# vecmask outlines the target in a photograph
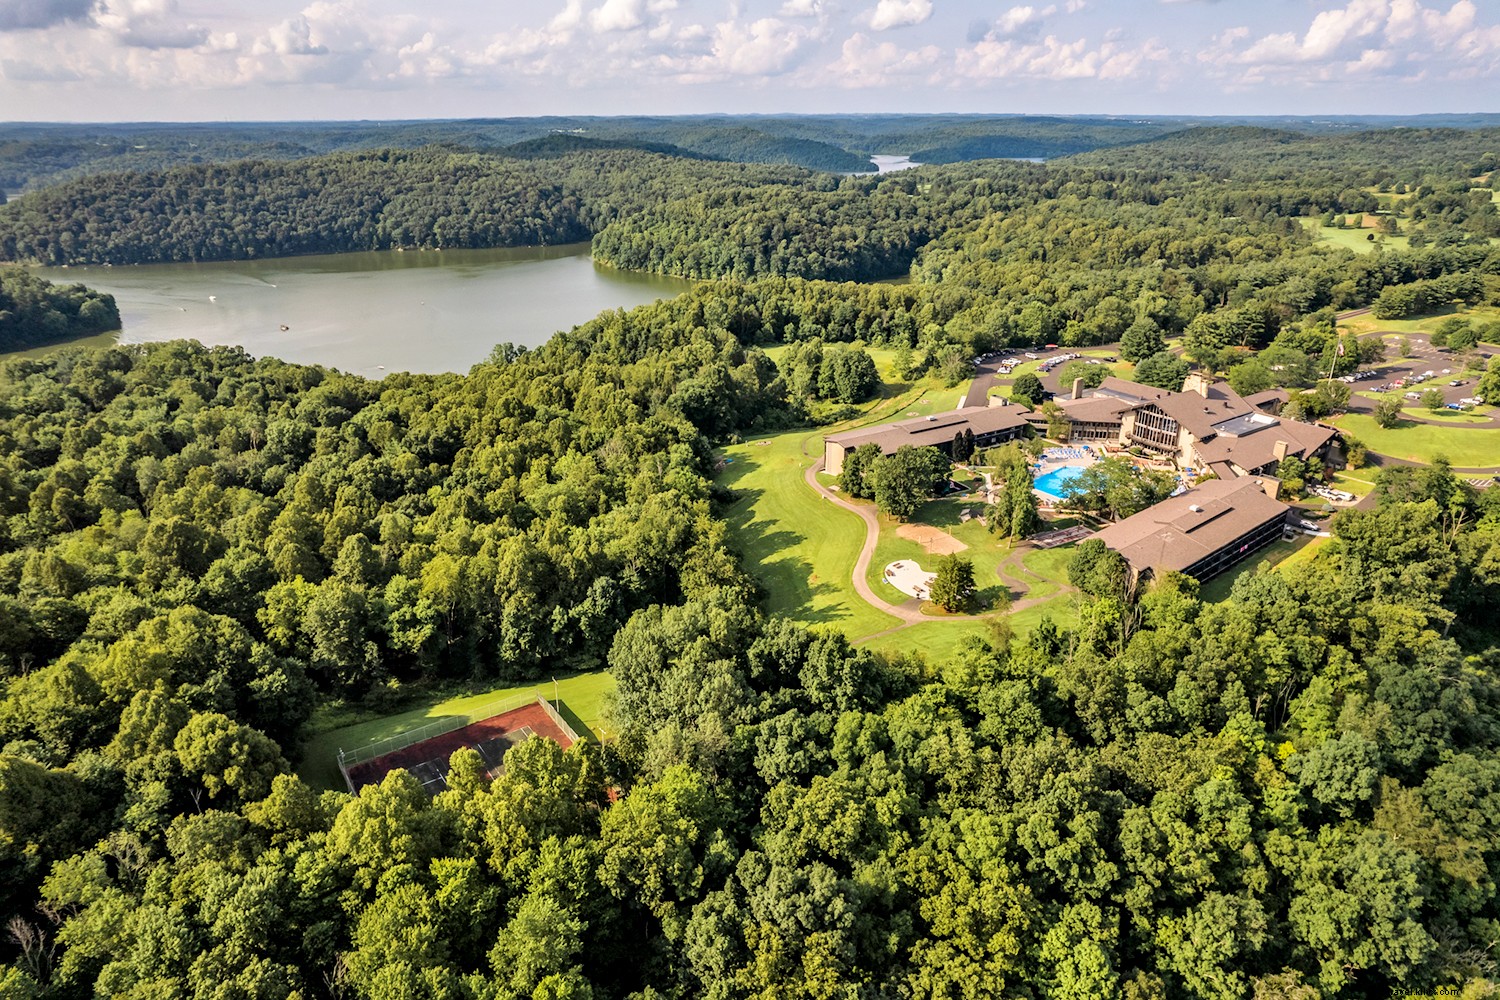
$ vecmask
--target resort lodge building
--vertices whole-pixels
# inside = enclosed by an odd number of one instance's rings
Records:
[[[1223,479],[1274,474],[1279,462],[1291,455],[1299,458],[1324,457],[1336,433],[1328,428],[1286,419],[1253,405],[1224,383],[1215,383],[1196,373],[1188,376],[1182,392],[1172,392],[1112,377],[1087,394],[1076,381],[1072,397],[1054,400],[1069,420],[1071,442],[1100,442],[1126,448],[1134,446],[1168,459],[1182,469],[1211,470]],[[1030,418],[1044,434],[1049,422],[1045,414],[1035,413]]]
[[[1205,582],[1282,536],[1290,508],[1274,498],[1276,479],[1212,479],[1117,523],[1106,526],[1094,536],[1126,559],[1136,580],[1172,569]]]
[[[825,472],[834,475],[841,473],[845,457],[861,445],[874,442],[880,446],[883,455],[892,455],[902,446],[931,446],[949,455],[954,435],[969,431],[973,433],[976,447],[986,447],[1029,436],[1028,409],[1015,405],[992,405],[962,408],[944,413],[840,433],[825,438]]]

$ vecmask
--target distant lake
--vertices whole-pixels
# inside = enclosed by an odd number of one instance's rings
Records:
[[[587,243],[541,248],[356,253],[220,263],[34,269],[39,276],[58,283],[82,283],[115,296],[122,314],[123,332],[86,339],[85,343],[142,342],[192,337],[206,344],[240,345],[254,355],[329,366],[371,376],[399,370],[422,372],[465,371],[488,356],[495,345],[507,341],[532,347],[609,309],[629,308],[678,295],[692,284],[683,279],[616,270],[593,263]]]
[[[911,160],[908,155],[881,154],[871,156],[871,161],[875,164],[878,173],[883,174],[913,168],[921,165]]]

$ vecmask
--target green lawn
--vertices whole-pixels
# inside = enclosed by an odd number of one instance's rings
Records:
[[[1490,423],[1490,418],[1487,412],[1469,412],[1449,410],[1445,408],[1433,412],[1417,405],[1407,408],[1415,417],[1424,420],[1432,420],[1455,425],[1484,425]]]
[[[1299,220],[1317,239],[1360,253],[1373,253],[1377,246],[1401,250],[1409,249],[1409,238],[1405,236],[1379,236],[1374,229],[1348,229],[1324,228],[1321,224],[1321,220],[1316,218],[1303,218]],[[1375,241],[1368,239],[1372,235],[1376,235]]]
[[[988,609],[999,594],[1002,584],[995,570],[1008,554],[1003,540],[996,539],[978,519],[984,508],[983,500],[978,498],[953,498],[931,501],[918,510],[911,520],[913,524],[921,524],[943,529],[969,547],[958,555],[974,563],[976,582],[980,590],[980,607]],[[897,560],[914,560],[925,569],[934,570],[940,558],[915,541],[897,535],[900,523],[891,518],[882,517],[880,538],[867,575],[868,582],[878,595],[893,603],[903,602],[910,597],[885,581],[883,573],[886,566]],[[974,516],[967,522],[960,521],[959,512],[968,508]]]
[[[303,759],[297,773],[316,789],[342,789],[344,785],[336,762],[337,753],[402,734],[437,721],[458,716],[478,718],[477,711],[499,700],[539,695],[551,700],[555,695],[561,702],[561,714],[582,737],[607,740],[611,734],[605,710],[607,698],[614,689],[614,680],[606,671],[598,671],[558,678],[555,688],[551,680],[521,683],[457,695],[435,695],[425,703],[399,713],[382,716],[323,708],[312,720],[313,735],[305,742]]]
[[[1202,585],[1200,593],[1204,602],[1218,602],[1227,599],[1236,580],[1245,575],[1253,575],[1290,564],[1293,557],[1306,558],[1302,554],[1310,551],[1328,540],[1300,534],[1292,541],[1280,540],[1262,550],[1232,569]]]
[[[900,626],[900,620],[875,609],[857,595],[850,575],[864,539],[864,526],[858,516],[821,498],[804,483],[804,473],[822,454],[822,440],[826,434],[954,408],[959,391],[926,378],[915,385],[886,384],[883,398],[869,405],[858,419],[827,428],[804,428],[749,440],[723,450],[727,461],[717,481],[740,495],[726,512],[735,547],[767,593],[766,609],[810,625],[829,625],[858,640]],[[870,642],[873,648],[907,650],[931,647],[935,653],[952,648],[963,633],[988,631],[984,622],[936,622],[919,624]],[[959,526],[956,512],[965,505],[978,509],[978,502],[936,501],[930,516],[942,526],[951,521],[974,553],[988,545],[984,568],[976,561],[976,578],[999,581],[993,570],[1005,553],[976,520]],[[873,562],[872,581],[892,604],[908,599],[879,580],[879,572],[890,561],[908,556],[933,560],[920,546],[894,535],[894,523]],[[1017,630],[1035,626],[1042,610],[1030,609],[1012,617]],[[1071,601],[1062,601],[1054,617],[1061,619],[1071,614]]]
[[[1374,476],[1378,474],[1376,469],[1363,469],[1351,471],[1345,470],[1335,473],[1330,484],[1337,489],[1360,496],[1366,495],[1374,489]]]
[[[1400,421],[1393,428],[1381,428],[1370,415],[1346,414],[1332,420],[1340,428],[1355,435],[1373,452],[1422,463],[1429,463],[1438,455],[1444,456],[1456,467],[1488,467],[1500,464],[1500,430],[1475,428],[1461,425],[1447,426]]]
[[[1433,313],[1409,319],[1377,319],[1371,313],[1340,322],[1343,328],[1360,335],[1376,332],[1392,332],[1398,334],[1431,334],[1444,319],[1453,316],[1463,316],[1476,323],[1486,323],[1500,318],[1500,308],[1490,306],[1466,307],[1454,304]],[[1394,344],[1400,337],[1387,337],[1387,341]]]
[[[933,663],[940,663],[951,656],[965,636],[973,635],[985,638],[993,634],[988,620],[924,623],[872,638],[860,643],[862,647],[891,654],[920,653]],[[1036,627],[1046,615],[1060,626],[1073,628],[1077,623],[1076,595],[1069,594],[1057,597],[1042,604],[1009,615],[1009,623],[1014,634],[1022,634]]]

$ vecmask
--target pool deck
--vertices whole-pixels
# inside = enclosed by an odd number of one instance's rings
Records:
[[[1040,461],[1034,464],[1034,480],[1066,468],[1084,469],[1094,465],[1102,457],[1101,453],[1090,447],[1055,447],[1042,453]],[[1045,506],[1053,506],[1064,501],[1063,497],[1034,486],[1034,491]]]

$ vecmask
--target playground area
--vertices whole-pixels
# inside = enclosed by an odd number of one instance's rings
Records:
[[[898,560],[887,565],[884,570],[885,581],[906,595],[926,600],[937,574],[923,570],[919,564],[912,560]]]
[[[502,774],[505,753],[511,747],[533,736],[550,739],[566,749],[579,739],[576,734],[546,699],[538,697],[530,703],[460,727],[430,734],[423,730],[351,752],[339,751],[339,765],[349,792],[356,793],[365,785],[379,783],[392,770],[405,769],[415,776],[430,796],[446,789],[450,758],[456,750],[469,746],[478,753],[490,779]]]
[[[968,546],[965,542],[956,538],[948,531],[929,525],[917,523],[903,523],[896,528],[896,532],[899,537],[913,541],[922,546],[927,552],[938,555],[952,554],[966,550]]]

